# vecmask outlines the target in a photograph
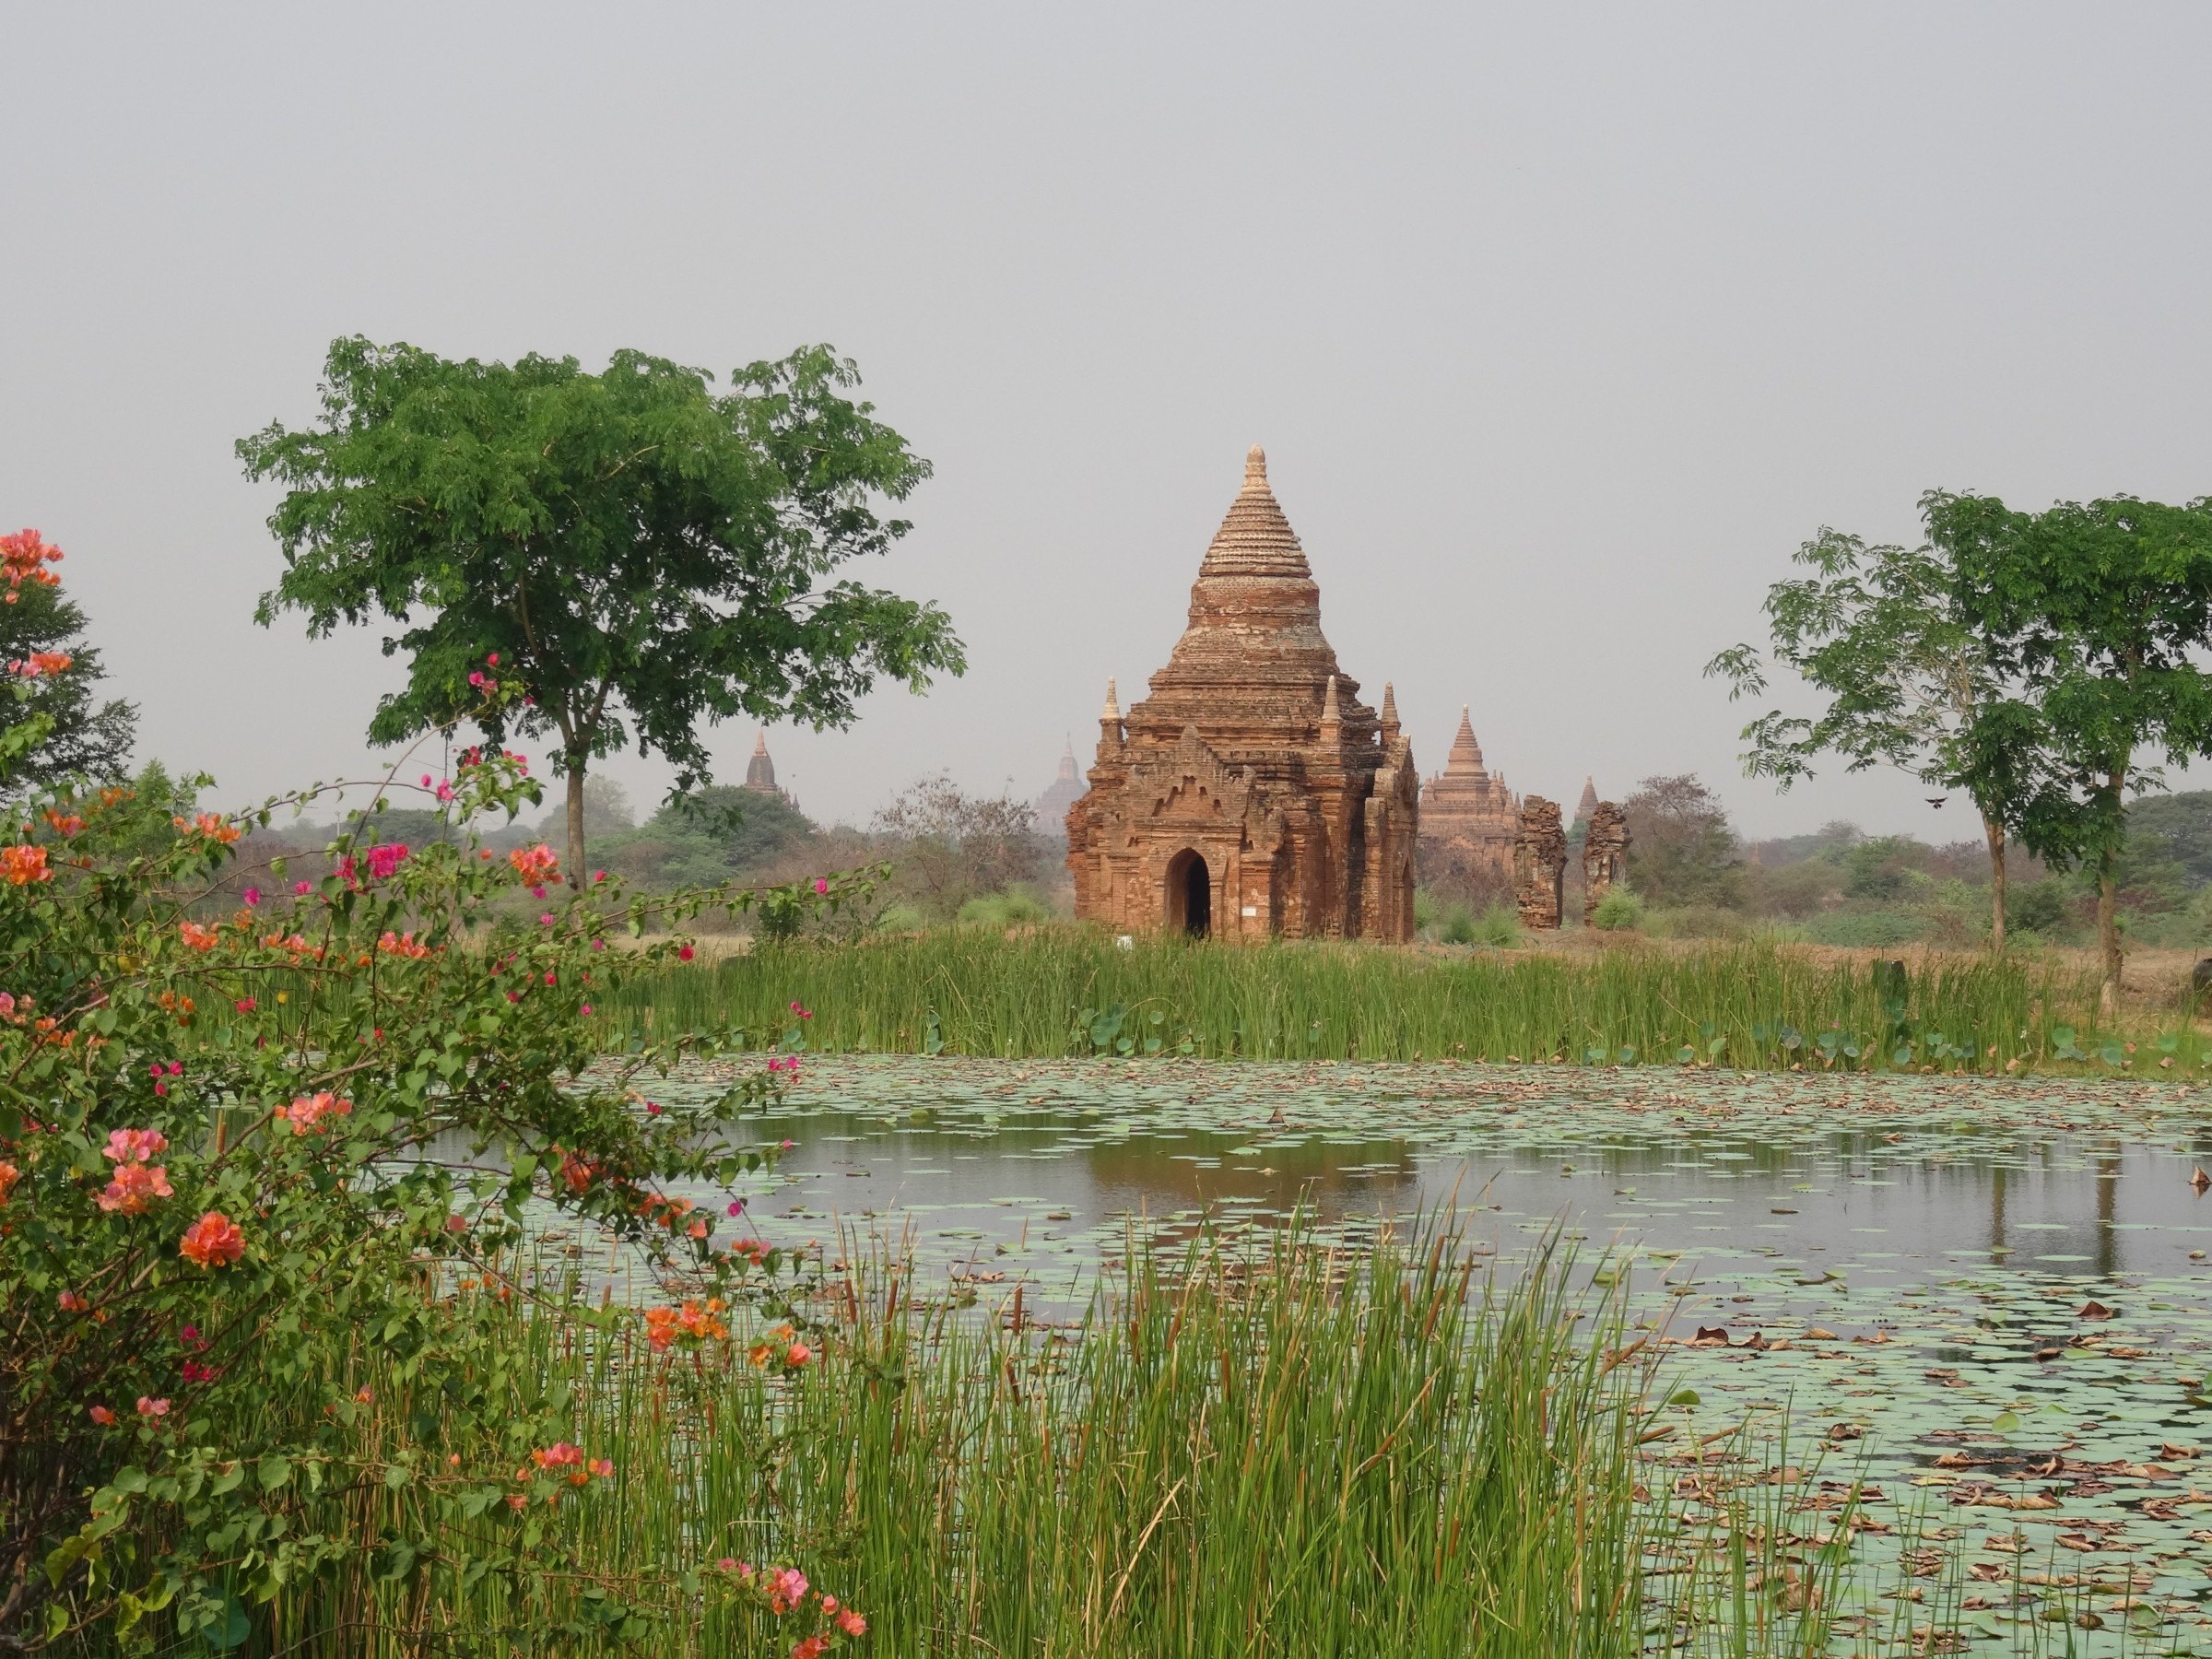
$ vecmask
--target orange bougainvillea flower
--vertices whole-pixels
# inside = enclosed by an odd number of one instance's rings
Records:
[[[0,1159],[0,1204],[5,1204],[13,1187],[20,1178],[20,1171],[17,1165]]]
[[[38,846],[16,845],[0,847],[0,878],[12,885],[23,886],[53,879],[53,871],[47,866],[47,849]]]
[[[329,1126],[322,1122],[327,1116],[345,1117],[352,1112],[352,1102],[323,1090],[312,1096],[297,1097],[288,1107],[281,1105],[273,1108],[273,1115],[277,1119],[289,1121],[294,1136],[321,1133]]]
[[[548,845],[542,842],[531,847],[512,849],[509,854],[510,864],[526,883],[541,884],[550,879],[557,872],[558,856]]]
[[[58,586],[59,577],[42,567],[47,563],[59,561],[64,556],[61,549],[44,542],[38,530],[27,528],[11,535],[0,536],[0,575],[6,582],[6,604],[17,603],[17,589],[27,581],[38,585]]]
[[[180,1247],[182,1255],[198,1266],[208,1268],[237,1262],[244,1253],[244,1240],[241,1230],[219,1211],[208,1211],[184,1231]]]
[[[204,952],[211,950],[220,941],[218,930],[187,921],[179,924],[180,937],[186,946],[194,950]]]
[[[179,830],[196,833],[225,845],[237,841],[242,834],[241,828],[228,823],[219,814],[202,812],[195,815],[189,820],[180,816],[172,818],[172,826]]]

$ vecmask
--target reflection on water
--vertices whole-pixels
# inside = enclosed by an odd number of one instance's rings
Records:
[[[2211,1139],[2180,1090],[2159,1097],[2185,1110],[2171,1124],[2145,1123],[2141,1091],[2048,1105],[2049,1094],[1991,1088],[1994,1123],[1961,1118],[1954,1091],[1915,1116],[1908,1080],[1894,1118],[1871,1106],[1863,1087],[1775,1103],[1772,1077],[1702,1077],[1696,1096],[1657,1095],[1671,1118],[1616,1089],[1590,1094],[1587,1073],[1465,1088],[1452,1099],[1315,1085],[1300,1068],[1216,1067],[1152,1082],[1109,1067],[1017,1068],[1002,1062],[821,1062],[787,1109],[741,1126],[747,1137],[793,1142],[777,1176],[744,1194],[762,1236],[790,1244],[830,1237],[838,1224],[877,1230],[910,1223],[924,1255],[1015,1254],[1086,1267],[1137,1217],[1181,1232],[1197,1218],[1271,1220],[1302,1208],[1326,1225],[1461,1206],[1477,1238],[1509,1253],[1524,1234],[1558,1223],[1577,1235],[1712,1268],[1733,1263],[1802,1263],[1808,1273],[1900,1285],[1956,1274],[1968,1265],[2088,1277],[2194,1271],[2192,1253],[2212,1242],[2212,1209],[2188,1181]],[[726,1194],[688,1194],[719,1207]]]

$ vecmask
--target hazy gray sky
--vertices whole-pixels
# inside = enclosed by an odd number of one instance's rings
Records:
[[[1696,771],[1721,786],[1745,829],[1783,833],[1840,815],[1942,838],[1972,830],[1961,803],[1937,818],[1897,778],[1826,779],[1781,799],[1736,771],[1738,711],[1698,671],[1715,648],[1754,632],[1762,589],[1822,524],[1903,539],[1924,488],[1993,489],[2027,505],[2117,491],[2183,500],[2212,488],[2210,8],[2189,6],[12,6],[1,9],[0,519],[58,541],[122,691],[143,703],[142,752],[215,771],[230,803],[358,766],[373,697],[396,680],[371,629],[325,644],[249,619],[279,559],[229,446],[272,418],[307,420],[327,340],[356,332],[458,357],[644,349],[718,371],[821,339],[857,358],[879,410],[936,464],[909,542],[868,578],[946,604],[971,648],[971,674],[923,699],[879,693],[851,734],[771,733],[779,769],[817,816],[862,818],[904,780],[942,765],[975,787],[1041,790],[1070,731],[1087,765],[1106,677],[1135,697],[1180,632],[1189,583],[1256,440],[1321,582],[1326,632],[1371,698],[1393,678],[1424,771],[1440,764],[1462,702],[1512,785],[1573,801],[1586,771],[1616,795],[1646,772]],[[666,773],[632,758],[610,769],[643,797]],[[739,773],[753,731],[725,727],[719,753]]]

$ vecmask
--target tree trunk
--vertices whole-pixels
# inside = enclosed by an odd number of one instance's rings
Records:
[[[1983,821],[1992,871],[1992,949],[1994,955],[2002,955],[2006,948],[2006,835],[2002,825],[1985,818]]]
[[[584,884],[585,842],[584,806],[585,762],[582,757],[570,757],[566,777],[567,863],[569,886],[580,890]]]
[[[2119,849],[2109,842],[2100,850],[2097,860],[2097,916],[2102,967],[2102,982],[2100,997],[2100,1015],[2107,1019],[2118,1018],[2123,959],[2117,924],[2115,869]],[[2108,786],[2115,812],[2119,811],[2127,769],[2127,756],[2122,755],[2108,774]]]

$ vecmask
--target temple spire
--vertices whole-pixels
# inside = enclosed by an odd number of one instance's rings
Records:
[[[1121,711],[1118,705],[1116,684],[1115,679],[1110,677],[1107,687],[1101,718],[1118,721],[1121,717]]]
[[[1400,724],[1394,698],[1394,684],[1386,680],[1380,715],[1382,742],[1387,745],[1395,741],[1399,733]]]
[[[1341,724],[1337,676],[1332,674],[1328,677],[1321,719],[1321,724],[1324,730],[1338,728]]]

